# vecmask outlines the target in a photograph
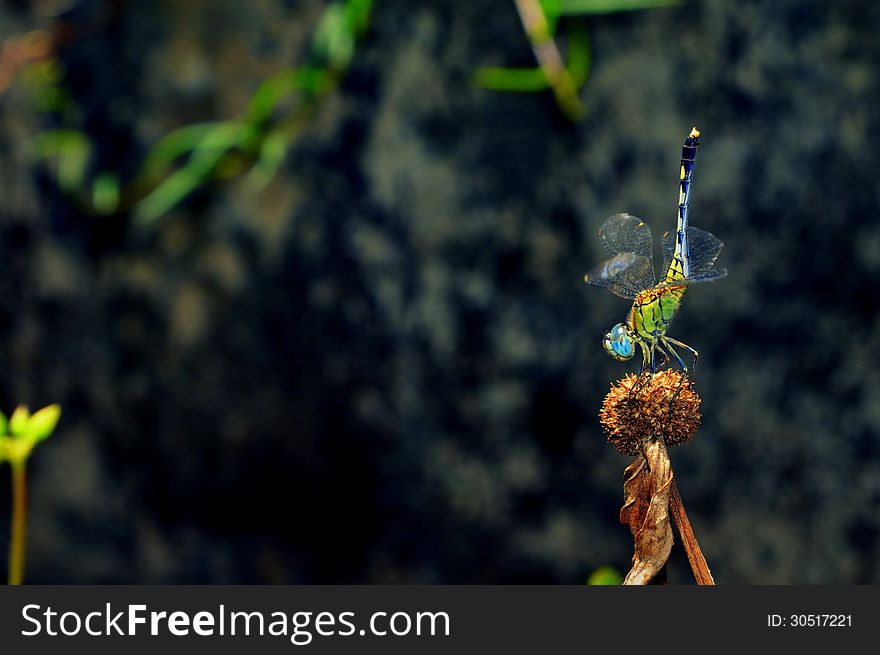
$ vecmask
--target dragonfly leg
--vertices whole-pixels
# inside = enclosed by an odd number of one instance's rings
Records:
[[[649,348],[643,341],[639,343],[642,350],[642,360],[639,373],[629,392],[629,399],[632,400],[633,398],[649,380],[650,375],[646,375],[646,371],[650,369],[650,373],[653,374],[653,348]]]
[[[686,344],[673,338],[664,336],[663,341],[666,346],[673,352],[672,345],[677,346],[685,349],[690,352],[693,358],[691,368],[689,369],[685,366],[683,362],[677,354],[675,356],[683,370],[687,374],[692,378],[694,374],[699,354],[697,351]]]
[[[662,369],[670,363],[671,359],[668,353],[661,347],[658,342],[656,348],[664,358],[664,361],[657,367]]]
[[[687,366],[674,348],[668,337],[663,339],[664,344],[672,355],[682,370],[685,375],[689,375],[690,372]]]
[[[663,357],[663,363],[656,368],[663,368],[673,360],[669,356],[669,352],[668,354],[658,342],[657,346],[657,350]]]
[[[639,374],[634,382],[630,388],[628,395],[628,400],[631,402],[637,394],[642,386],[642,381],[645,376],[645,369],[644,364],[640,367]]]
[[[670,401],[670,413],[675,402],[684,384],[685,377],[687,377],[689,383],[693,381],[693,376],[698,355],[697,351],[681,342],[664,336],[661,340],[680,366],[684,374],[681,378]],[[692,353],[694,357],[692,367],[690,371],[684,362],[673,346],[673,344],[677,345],[686,349]]]

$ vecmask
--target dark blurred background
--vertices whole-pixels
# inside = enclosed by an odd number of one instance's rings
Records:
[[[690,518],[718,583],[880,583],[880,221],[880,147],[880,4],[870,1],[690,2],[673,7],[562,19],[557,42],[565,54],[568,34],[585,29],[592,57],[581,120],[567,118],[550,92],[502,93],[473,83],[481,67],[536,65],[514,1],[428,2],[378,0],[331,88],[315,95],[280,145],[283,160],[257,191],[243,181],[253,161],[235,154],[160,216],[143,218],[125,190],[157,142],[178,127],[241,117],[266,78],[309,61],[329,4],[317,1],[18,0],[0,7],[4,63],[0,76],[0,408],[59,402],[65,410],[56,433],[31,458],[28,582],[43,583],[581,583],[599,566],[628,570],[633,540],[618,518],[626,459],[606,443],[595,415],[611,381],[636,368],[607,358],[599,339],[628,310],[628,302],[583,284],[582,275],[602,256],[595,233],[606,216],[625,210],[645,218],[657,236],[675,224],[680,143],[694,124],[704,132],[693,186],[691,222],[723,238],[728,278],[690,291],[669,334],[699,348],[703,425],[693,443],[670,452]],[[5,557],[9,526],[9,470],[0,470],[0,556]],[[668,568],[670,582],[693,582],[678,545]],[[67,145],[33,154],[41,135],[61,130]],[[12,50],[36,42],[32,61]]]

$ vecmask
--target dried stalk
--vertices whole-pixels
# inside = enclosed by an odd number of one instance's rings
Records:
[[[561,109],[572,119],[577,119],[582,115],[584,107],[577,93],[577,87],[563,60],[550,31],[550,27],[539,0],[514,0],[517,10],[537,60],[547,80]]]
[[[716,585],[712,576],[706,560],[701,550],[688,518],[676,483],[673,478],[669,506],[674,522],[677,527],[692,570],[698,585]]]

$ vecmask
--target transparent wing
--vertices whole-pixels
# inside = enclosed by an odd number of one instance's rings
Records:
[[[612,216],[599,228],[599,240],[609,256],[613,256],[620,253],[629,252],[646,258],[653,264],[653,249],[651,232],[648,226],[639,218],[626,213],[621,213]]]
[[[695,227],[688,227],[688,241],[690,256],[690,279],[696,279],[711,269],[723,246],[723,242],[711,233]],[[662,246],[664,258],[663,272],[667,271],[675,248],[675,231],[664,233]]]
[[[611,216],[599,229],[599,239],[605,251],[610,257],[591,270],[584,278],[588,284],[605,288],[622,297],[632,299],[638,292],[653,286],[656,278],[653,263],[651,230],[640,218],[624,213]]]
[[[608,289],[617,295],[632,300],[640,291],[653,286],[654,273],[652,261],[646,257],[629,252],[622,252],[602,262],[585,275],[584,280],[587,284]]]
[[[694,284],[714,281],[726,277],[727,273],[727,269],[713,269],[697,275],[693,275],[687,278],[657,285],[657,288],[662,288],[680,286],[688,286]]]

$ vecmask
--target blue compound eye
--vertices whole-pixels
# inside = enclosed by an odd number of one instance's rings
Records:
[[[612,328],[609,334],[609,338],[613,341],[621,341],[627,338],[626,326],[622,323],[619,323]]]
[[[628,335],[626,325],[621,323],[614,326],[605,336],[603,342],[603,346],[607,353],[613,358],[620,361],[625,361],[631,359],[634,354],[634,346],[632,341]]]

